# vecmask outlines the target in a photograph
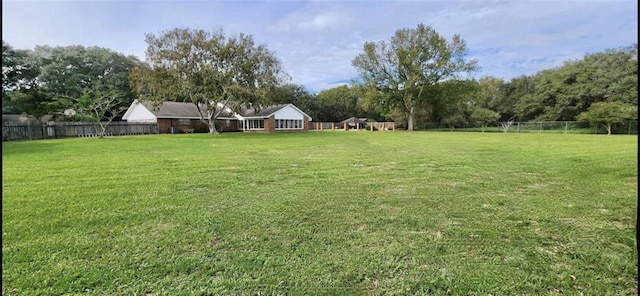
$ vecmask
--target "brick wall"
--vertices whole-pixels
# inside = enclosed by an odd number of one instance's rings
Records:
[[[275,115],[273,115],[268,118],[264,120],[264,131],[267,132],[275,132],[275,128],[276,124],[275,119]]]
[[[172,125],[172,120],[170,119],[157,119],[157,121],[159,133],[170,133],[170,129]]]

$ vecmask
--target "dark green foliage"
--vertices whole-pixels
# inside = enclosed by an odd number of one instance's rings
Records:
[[[32,51],[13,50],[9,45],[3,42],[3,113],[26,113],[39,118],[45,115],[54,115],[59,120],[79,120],[96,122],[97,133],[103,134],[106,124],[122,113],[135,98],[128,83],[129,70],[138,62],[135,57],[122,55],[105,48],[76,46],[58,47],[38,46]],[[63,116],[64,109],[74,109],[77,114],[72,117]]]
[[[255,43],[251,35],[240,34],[236,36],[230,36],[221,31],[210,31],[199,29],[175,28],[156,35],[151,33],[146,35],[147,49],[146,53],[147,61],[134,69],[129,78],[141,100],[150,101],[157,105],[165,101],[176,101],[193,103],[204,113],[201,120],[208,124],[210,133],[218,133],[215,124],[217,117],[228,108],[238,110],[243,105],[252,104],[258,106],[270,105],[273,96],[268,94],[288,78],[276,56],[264,45]]]
[[[52,99],[43,93],[36,83],[36,78],[40,72],[38,61],[28,50],[16,50],[8,44],[3,41],[2,62],[3,73],[2,86],[2,112],[8,114],[17,114],[26,113],[34,116],[39,119],[44,115],[49,113],[48,102]]]
[[[617,101],[636,106],[638,101],[637,44],[631,46],[587,55],[582,59],[575,61],[567,61],[563,66],[553,69],[544,70],[531,77],[525,76],[515,78],[505,85],[505,96],[508,102],[514,106],[513,113],[518,121],[536,120],[549,121],[570,121],[575,120],[577,115],[587,110],[593,103],[607,101]]]
[[[597,102],[592,104],[587,111],[580,114],[577,118],[578,121],[587,121],[593,124],[603,124],[607,129],[607,133],[609,136],[612,132],[612,124],[623,122],[630,119],[638,119],[638,111],[636,106],[618,101],[614,101],[612,102]]]
[[[455,79],[461,74],[473,72],[478,69],[476,60],[465,60],[468,51],[465,41],[458,35],[454,35],[452,39],[448,41],[429,26],[418,24],[416,28],[398,29],[388,42],[366,42],[363,47],[363,52],[355,57],[352,64],[359,72],[363,87],[368,91],[364,93],[370,95],[368,101],[389,113],[400,111],[406,116],[407,124],[407,130],[413,130],[414,117],[419,110],[425,110],[433,107],[438,94],[438,84],[448,79]]]

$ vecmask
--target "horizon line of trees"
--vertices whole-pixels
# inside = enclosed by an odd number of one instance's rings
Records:
[[[67,46],[63,47],[37,46],[32,50],[15,49],[3,41],[3,114],[28,114],[40,119],[43,115],[54,115],[57,120],[88,120],[98,123],[118,119],[134,99],[149,100],[158,104],[165,100],[190,102],[205,111],[202,121],[208,124],[211,133],[217,133],[214,120],[224,107],[235,109],[248,102],[258,106],[292,102],[317,121],[337,122],[353,116],[395,121],[410,130],[417,124],[439,122],[451,128],[473,125],[485,127],[491,123],[514,121],[585,121],[610,127],[614,123],[637,118],[638,82],[637,44],[585,55],[582,59],[566,61],[563,65],[506,81],[489,74],[478,79],[469,77],[480,70],[477,60],[468,60],[466,43],[458,34],[447,40],[430,27],[420,23],[414,28],[399,29],[388,41],[366,42],[361,53],[351,61],[360,75],[359,80],[312,94],[301,85],[292,83],[277,57],[265,45],[255,44],[251,35],[227,36],[224,32],[187,29],[173,29],[156,34],[147,34],[146,62],[102,47]]]

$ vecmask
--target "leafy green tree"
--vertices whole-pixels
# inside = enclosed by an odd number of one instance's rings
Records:
[[[503,79],[492,76],[484,76],[478,80],[478,88],[474,96],[474,100],[473,105],[479,107],[489,109],[501,114],[500,120],[507,121],[513,119],[513,103],[509,100],[505,93],[505,83]]]
[[[135,91],[139,95],[141,100],[151,101],[158,105],[165,100],[194,103],[201,112],[201,120],[208,125],[210,133],[218,134],[215,123],[219,115],[227,108],[236,110],[246,103],[258,107],[268,104],[271,98],[269,92],[289,78],[283,71],[278,58],[264,45],[256,45],[251,35],[226,36],[222,31],[208,31],[197,29],[188,29],[174,28],[157,35],[150,33],[146,35],[147,50],[146,55],[147,61],[132,71],[130,78]]]
[[[474,71],[478,69],[476,60],[466,61],[467,48],[466,43],[459,35],[454,35],[450,42],[440,35],[432,28],[420,23],[416,28],[397,30],[389,42],[366,42],[362,53],[356,56],[351,64],[358,70],[363,83],[367,88],[376,90],[385,95],[380,96],[372,91],[368,100],[379,99],[375,104],[379,105],[388,110],[393,109],[401,110],[406,114],[407,122],[407,130],[413,130],[414,118],[418,108],[422,108],[434,102],[435,86],[446,79],[455,78],[461,73]]]
[[[592,124],[601,124],[607,128],[607,135],[611,135],[611,128],[614,123],[620,123],[630,119],[637,119],[637,106],[617,101],[613,101],[611,102],[596,102],[591,105],[586,112],[584,112],[577,116],[577,121],[586,121]]]
[[[512,106],[512,116],[520,121],[535,120],[553,121],[562,120],[574,120],[577,115],[587,110],[592,103],[607,101],[619,101],[637,106],[638,83],[637,44],[630,46],[607,50],[603,52],[588,54],[582,59],[578,60],[567,61],[560,67],[541,71],[532,76],[523,76],[513,79],[503,87],[506,101],[503,106]],[[502,114],[504,119],[506,110],[497,110]]]
[[[455,127],[460,127],[466,125],[468,122],[467,118],[463,112],[456,112],[458,113],[453,113],[447,116],[442,119],[442,123],[446,125],[449,129],[450,131],[454,131]]]
[[[95,123],[97,133],[102,138],[107,127],[113,119],[122,114],[135,98],[128,81],[129,71],[139,62],[137,58],[121,54],[106,48],[96,47],[73,46],[61,47],[36,46],[33,53],[40,59],[41,71],[37,78],[40,86],[53,100],[47,104],[60,114],[64,110],[75,110],[74,120],[88,120]]]
[[[316,99],[324,106],[325,110],[323,120],[335,122],[344,120],[350,117],[366,117],[366,112],[360,107],[360,101],[361,95],[358,87],[350,87],[346,85],[340,86],[324,90],[317,94]]]
[[[509,106],[504,110],[503,119],[507,113],[506,117],[513,118],[518,121],[527,121],[535,118],[542,109],[538,103],[537,107],[541,110],[535,110],[536,106],[533,97],[532,99],[533,89],[533,80],[532,76],[523,75],[518,77],[513,78],[508,82],[507,82],[500,88],[505,100],[505,105]]]
[[[276,86],[270,93],[270,101],[274,104],[284,104],[291,103],[293,104],[302,110],[316,121],[322,121],[318,119],[322,113],[324,108],[316,98],[316,96],[308,92],[303,86],[291,83],[290,83],[279,86]]]
[[[476,94],[479,88],[479,83],[474,80],[466,80],[450,79],[439,84],[438,89],[439,89],[437,97],[433,105],[433,112],[432,116],[434,121],[444,123],[451,131],[456,127],[460,127],[468,124],[470,110],[473,106],[473,101],[475,100]]]
[[[38,62],[28,50],[16,50],[3,40],[2,63],[3,76],[2,81],[2,109],[3,113],[17,114],[26,113],[34,116],[39,119],[48,112],[44,103],[48,98],[39,90],[36,78],[40,72]]]
[[[494,123],[500,118],[500,114],[496,112],[489,109],[476,107],[473,111],[470,116],[472,121],[480,125],[483,133],[489,124]]]

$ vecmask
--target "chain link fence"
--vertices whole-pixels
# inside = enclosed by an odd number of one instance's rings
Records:
[[[592,125],[586,122],[566,121],[540,121],[518,122],[513,121],[511,122],[501,122],[488,125],[484,130],[486,132],[526,133],[554,133],[577,134],[607,134],[607,128],[603,125]],[[482,132],[483,128],[478,125],[470,125],[459,127],[453,127],[440,123],[422,123],[417,125],[416,130],[429,130]],[[612,134],[629,134],[638,135],[638,120],[631,120],[620,123],[616,123],[612,125]]]

